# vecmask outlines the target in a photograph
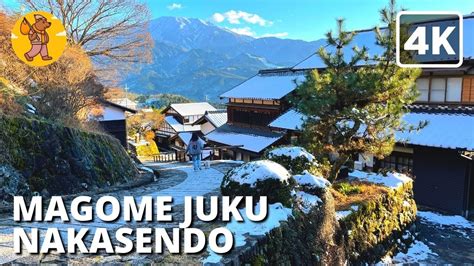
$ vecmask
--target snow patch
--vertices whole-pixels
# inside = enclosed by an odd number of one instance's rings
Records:
[[[309,186],[313,188],[320,188],[324,189],[332,185],[331,184],[327,179],[326,179],[320,176],[317,176],[313,175],[306,170],[300,175],[294,175],[293,177],[299,185]]]
[[[294,146],[290,146],[288,147],[279,147],[274,149],[269,152],[269,157],[271,158],[274,156],[287,156],[291,158],[291,159],[295,159],[299,157],[303,157],[307,159],[307,160],[311,162],[315,160],[315,157],[305,149],[302,147]]]
[[[449,216],[440,214],[438,213],[426,211],[418,211],[416,215],[422,219],[420,220],[427,222],[440,225],[441,226],[451,226],[466,229],[473,229],[474,231],[474,223],[469,221],[463,217],[458,215]]]
[[[229,177],[229,181],[237,182],[242,185],[243,184],[247,184],[254,188],[257,181],[261,181],[269,179],[275,179],[281,182],[287,181],[291,177],[288,171],[284,167],[279,164],[272,161],[266,160],[260,160],[247,163],[236,168],[232,170]]]
[[[280,203],[276,203],[268,205],[268,213],[267,217],[264,221],[258,222],[251,221],[246,214],[245,208],[240,210],[244,222],[237,222],[233,216],[232,219],[225,227],[234,234],[234,247],[244,246],[246,243],[246,236],[262,236],[279,226],[281,221],[286,221],[290,217],[292,217],[292,212],[291,208],[286,208]],[[219,263],[222,257],[219,255],[213,252],[208,247],[209,256],[202,261],[203,264],[210,263]],[[255,207],[255,213],[260,213],[260,202]]]
[[[380,184],[390,188],[398,188],[404,184],[412,181],[412,179],[407,176],[403,174],[394,172],[390,172],[385,176],[381,174],[377,173],[371,173],[355,170],[349,174],[350,177],[355,178],[361,181],[364,181],[376,184]]]
[[[299,191],[294,193],[296,200],[299,204],[299,209],[306,214],[308,214],[312,208],[319,205],[322,201],[318,196],[307,193],[302,191]]]
[[[392,258],[392,262],[395,263],[415,263],[420,262],[429,258],[429,256],[438,256],[438,254],[432,251],[427,245],[420,241],[415,240],[408,250],[406,254],[401,252],[397,254]]]

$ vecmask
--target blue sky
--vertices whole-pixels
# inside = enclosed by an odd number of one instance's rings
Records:
[[[312,40],[323,38],[324,33],[335,27],[335,19],[341,17],[346,19],[346,26],[347,30],[353,30],[370,28],[379,24],[378,10],[387,4],[388,0],[259,0],[174,0],[170,1],[154,0],[146,0],[154,17],[165,16],[178,16],[193,17],[211,21],[220,26],[226,27],[235,31],[252,35],[257,37],[274,35],[279,37],[295,39]],[[474,0],[399,0],[398,5],[410,10],[435,10],[458,11],[465,15],[474,12]]]
[[[389,0],[261,0],[141,0],[149,5],[153,18],[164,16],[177,16],[199,18],[227,28],[239,33],[256,37],[275,36],[283,38],[300,39],[309,41],[323,38],[324,33],[335,27],[335,19],[341,17],[346,19],[346,30],[354,30],[370,28],[379,24],[378,10],[387,4]],[[399,0],[397,5],[410,10],[435,10],[458,11],[465,15],[474,12],[474,0]],[[0,0],[8,6],[17,6],[14,0]]]

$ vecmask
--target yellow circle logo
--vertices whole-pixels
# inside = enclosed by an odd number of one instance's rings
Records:
[[[57,61],[63,52],[67,41],[65,29],[59,19],[47,12],[39,11],[35,11],[22,16],[15,24],[12,30],[11,39],[13,48],[15,53],[22,61],[31,66],[45,66]]]

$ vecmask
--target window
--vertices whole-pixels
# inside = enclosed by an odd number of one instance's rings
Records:
[[[429,79],[427,78],[419,78],[421,79],[417,79],[416,84],[418,90],[420,94],[418,100],[419,101],[428,101],[429,85]]]
[[[432,78],[431,81],[430,102],[442,102],[444,101],[445,87],[445,79],[443,78]]]
[[[247,110],[240,109],[238,110],[231,110],[232,114],[232,122],[240,123],[250,125],[262,126],[266,126],[272,121],[276,118],[276,114],[273,114],[269,112],[263,110],[259,111]]]
[[[403,173],[412,173],[413,167],[413,158],[412,154],[408,153],[394,152],[389,156],[385,157],[383,160],[379,161],[379,168],[381,169],[394,170]]]
[[[462,85],[462,78],[448,78],[447,81],[447,86],[446,101],[452,102],[453,101],[461,101]]]
[[[463,77],[432,77],[430,78],[421,78],[416,81],[417,88],[420,94],[417,101],[426,102],[461,102],[462,86]]]

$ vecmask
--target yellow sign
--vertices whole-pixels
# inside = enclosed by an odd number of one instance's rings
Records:
[[[27,64],[33,66],[45,66],[57,61],[63,52],[67,41],[65,28],[64,27],[58,18],[47,12],[39,11],[35,11],[27,14],[18,19],[12,30],[11,36],[12,46],[14,51],[18,58]]]

